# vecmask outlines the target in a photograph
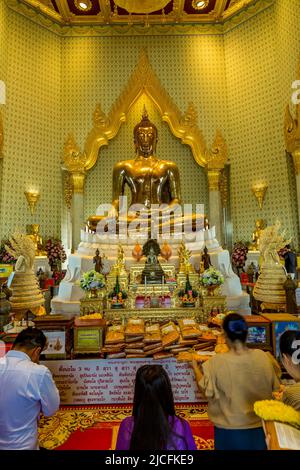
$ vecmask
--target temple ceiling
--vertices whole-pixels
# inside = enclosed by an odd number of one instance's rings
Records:
[[[138,31],[141,35],[145,29],[155,29],[163,35],[163,27],[169,35],[171,26],[175,34],[181,32],[191,33],[191,27],[201,28],[205,32],[211,32],[220,33],[224,32],[224,26],[228,23],[235,25],[240,23],[251,17],[272,4],[275,0],[130,0],[5,0],[9,7],[51,29],[57,28],[55,32],[66,35],[72,27],[75,34],[76,27],[87,28],[91,31],[93,27],[103,27],[103,32],[109,28],[120,33],[129,34]],[[83,31],[83,35],[88,33]]]

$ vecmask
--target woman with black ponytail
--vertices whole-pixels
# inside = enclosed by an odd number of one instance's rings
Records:
[[[135,385],[133,409],[133,415],[123,420],[120,426],[116,446],[116,450],[135,450],[139,451],[148,450],[152,451],[157,450],[196,450],[196,446],[192,434],[191,429],[187,421],[176,416],[175,412],[173,395],[169,377],[161,365],[145,365],[137,369]]]
[[[226,353],[218,354],[203,364],[201,371],[197,362],[193,360],[193,367],[199,389],[208,400],[208,413],[211,420],[214,424],[215,434],[215,450],[262,450],[266,449],[265,437],[260,418],[254,413],[253,404],[259,400],[272,399],[272,392],[279,389],[279,383],[272,364],[266,353],[257,349],[249,349],[246,344],[248,329],[246,321],[241,315],[233,313],[226,316],[223,322],[223,329],[227,345],[229,349]]]

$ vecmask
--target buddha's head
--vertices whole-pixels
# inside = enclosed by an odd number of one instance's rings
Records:
[[[257,219],[255,223],[256,229],[263,229],[264,227],[264,223],[263,219]]]
[[[150,122],[145,106],[142,117],[142,120],[135,126],[134,131],[134,142],[136,153],[143,155],[145,158],[154,154],[156,150],[157,136],[157,130],[156,126]]]
[[[32,233],[32,234],[36,235],[39,234],[39,230],[40,226],[39,224],[33,224],[31,225]]]

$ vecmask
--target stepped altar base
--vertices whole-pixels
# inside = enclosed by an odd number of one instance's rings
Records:
[[[119,242],[124,250],[124,259],[127,272],[138,272],[142,270],[145,262],[144,258],[138,263],[131,256],[137,240],[100,240],[98,234],[82,231],[80,244],[76,253],[69,256],[67,274],[60,284],[58,296],[54,297],[51,304],[53,314],[59,313],[68,317],[80,314],[80,300],[84,295],[79,283],[82,273],[94,268],[93,259],[97,248],[105,258],[103,262],[105,272],[109,273],[117,258]],[[213,227],[193,235],[193,240],[184,240],[186,246],[191,252],[190,262],[195,269],[199,271],[203,247],[207,247],[214,266],[221,271],[225,278],[225,282],[220,293],[226,298],[228,308],[244,314],[250,314],[249,295],[243,292],[239,279],[232,270],[229,253],[220,246],[215,236],[215,231]],[[168,276],[179,269],[179,259],[177,252],[182,240],[171,238],[166,241],[172,248],[172,255],[167,262],[159,257],[159,261],[164,271]],[[178,287],[183,287],[184,280],[177,276]],[[138,293],[144,289],[143,283],[137,286]],[[197,282],[190,277],[193,285],[197,288]]]

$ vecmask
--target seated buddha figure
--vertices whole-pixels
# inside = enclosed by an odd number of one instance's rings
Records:
[[[255,227],[254,231],[252,235],[252,242],[249,247],[249,250],[254,251],[258,251],[261,234],[265,227],[264,221],[261,219],[257,219],[255,223]]]
[[[116,216],[118,224],[121,222],[129,224],[138,217],[140,210],[147,214],[146,219],[153,215],[153,205],[156,205],[154,211],[160,209],[158,226],[162,227],[164,220],[164,211],[169,217],[166,223],[169,223],[170,217],[170,213],[173,209],[175,214],[179,206],[181,212],[181,196],[179,172],[177,165],[173,162],[165,160],[159,160],[155,154],[158,134],[156,126],[150,122],[146,109],[144,108],[142,119],[134,128],[134,140],[136,155],[134,159],[121,161],[114,165],[113,172],[113,199],[112,204],[113,212],[108,217],[100,216],[91,216],[88,220],[89,229],[96,231],[99,222]],[[122,215],[120,204],[120,197],[125,195],[126,184],[129,188],[131,193],[131,205],[128,213]],[[181,214],[176,219],[175,215],[171,219],[174,227],[175,223],[182,224],[183,218]],[[147,222],[148,234],[150,229],[150,223]]]

